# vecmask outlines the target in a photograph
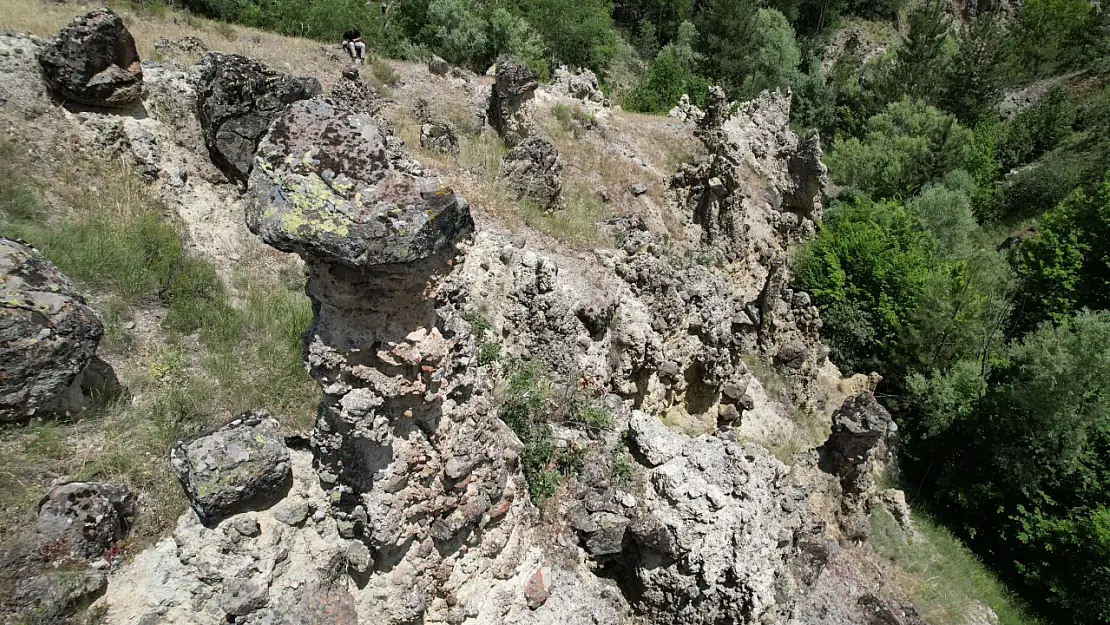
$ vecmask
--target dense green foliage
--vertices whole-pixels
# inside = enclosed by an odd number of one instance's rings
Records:
[[[1031,0],[1008,26],[990,14],[957,29],[941,7],[926,2],[910,14],[905,35],[895,48],[865,63],[846,49],[826,78],[836,104],[836,114],[817,123],[835,139],[827,159],[833,180],[848,190],[832,202],[818,237],[801,252],[796,269],[796,285],[811,292],[826,324],[822,333],[836,362],[847,371],[881,371],[888,405],[903,426],[903,467],[908,483],[989,562],[1062,622],[1090,624],[1110,622],[1110,481],[1110,419],[1105,408],[1110,381],[1110,151],[1105,133],[1109,119],[1104,77],[1085,84],[1059,79],[1035,94],[1035,101],[1004,119],[995,112],[1004,88],[1020,80],[1075,70],[1100,71],[1108,51],[1104,15],[1082,0]],[[1092,53],[1091,41],[1101,42],[1101,53]]]

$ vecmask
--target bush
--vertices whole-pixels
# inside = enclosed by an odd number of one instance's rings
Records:
[[[930,181],[938,180],[949,172],[965,167],[973,146],[973,135],[952,117],[919,100],[903,100],[887,105],[884,111],[868,120],[865,138],[837,139],[828,160],[830,170],[839,183],[851,186],[880,198],[889,198],[911,193]]]
[[[856,198],[850,202],[835,202],[827,214],[824,226],[815,239],[804,248],[798,262],[795,283],[799,288],[811,293],[825,320],[823,338],[840,366],[850,371],[863,372],[885,369],[917,304],[931,267],[933,243],[928,234],[923,232],[900,204],[892,201],[873,202],[865,198]]]
[[[1019,112],[1012,121],[1005,125],[996,146],[996,157],[1004,171],[1029,163],[1057,146],[1072,133],[1072,127],[1076,120],[1076,106],[1066,89],[1058,85],[1048,91],[1046,95],[1034,105]]]
[[[740,99],[750,99],[765,89],[787,88],[797,80],[801,55],[794,38],[794,31],[784,16],[776,10],[760,8],[749,0],[711,0],[698,16],[697,31],[703,35],[698,39],[699,51],[703,56],[703,72],[723,84],[733,97]]]
[[[1083,308],[1098,310],[1110,309],[1110,171],[1102,183],[1090,192],[1076,190],[1072,196],[1044,215],[1034,237],[1022,243],[1018,255],[1018,267],[1023,286],[1022,304],[1016,325],[1027,330],[1046,320],[1062,321],[1074,311]]]
[[[1031,76],[1046,75],[1075,65],[1083,59],[1083,43],[1088,40],[1086,33],[1094,23],[1095,9],[1085,0],[1028,0],[1021,6],[1016,25],[1011,35],[1012,45],[1025,72]]]
[[[664,113],[677,104],[683,94],[689,95],[692,101],[699,106],[703,104],[709,81],[696,73],[697,57],[691,45],[696,38],[696,32],[690,22],[683,22],[678,37],[662,49],[644,73],[638,85],[626,96],[625,103],[628,108],[635,111],[650,113]]]
[[[616,50],[616,37],[611,18],[613,7],[611,0],[529,0],[518,4],[523,15],[542,37],[546,43],[549,54],[556,61],[573,66],[589,68],[600,73],[606,69]]]

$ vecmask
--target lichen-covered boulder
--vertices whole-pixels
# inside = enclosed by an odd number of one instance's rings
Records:
[[[191,505],[203,523],[210,524],[241,511],[264,508],[277,502],[290,487],[292,478],[290,456],[278,423],[263,409],[244,413],[214,432],[176,443],[170,453],[171,464],[189,499]]]
[[[95,107],[120,107],[139,100],[142,94],[143,76],[139,57],[134,40],[119,16],[109,9],[98,9],[75,19],[72,24],[62,29],[54,41],[40,52],[39,59],[44,79],[51,91],[66,100]]]
[[[116,542],[127,536],[130,518],[136,513],[136,497],[126,486],[92,482],[70,482],[56,487],[40,502],[36,528],[39,540],[44,543],[60,544],[74,557],[91,559],[99,556]]]
[[[335,106],[373,115],[377,115],[380,109],[380,96],[376,89],[367,82],[361,79],[358,69],[354,67],[344,69],[327,94],[327,99]]]
[[[15,241],[0,237],[0,423],[38,414],[74,408],[74,395],[80,396],[80,377],[94,357],[103,332],[103,326],[96,313],[88,306],[74,283],[36,249]]]
[[[196,69],[197,112],[211,159],[231,180],[245,182],[250,172],[256,147],[274,119],[291,103],[321,94],[321,86],[315,78],[288,76],[240,55],[209,52],[199,62]]]
[[[268,244],[280,250],[352,266],[366,266],[413,261],[430,256],[473,227],[467,202],[435,179],[423,176],[418,166],[389,149],[388,136],[370,114],[343,109],[321,98],[294,103],[283,113],[259,147],[255,169],[248,184],[247,226]]]
[[[535,201],[545,208],[553,208],[558,205],[562,187],[562,183],[560,175],[562,167],[557,150],[549,140],[539,135],[532,135],[510,150],[504,155],[499,175],[505,183],[516,195],[518,199],[527,198]]]
[[[538,77],[535,71],[512,56],[506,55],[499,58],[496,65],[496,78],[490,94],[488,119],[491,125],[509,144],[517,144],[532,134],[534,129],[534,115],[531,105],[538,82]]]

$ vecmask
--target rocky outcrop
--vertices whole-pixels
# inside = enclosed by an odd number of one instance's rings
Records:
[[[562,189],[562,183],[560,174],[562,167],[557,150],[551,141],[539,135],[532,135],[507,152],[503,158],[500,170],[500,177],[517,198],[527,198],[537,202],[543,209],[551,209],[558,205]]]
[[[97,362],[96,351],[103,332],[103,326],[97,314],[88,306],[75,284],[37,250],[19,242],[0,237],[0,274],[5,277],[0,283],[0,423],[30,416],[77,409],[84,404],[82,392],[83,375],[92,363]],[[98,367],[107,374],[111,367]]]
[[[562,93],[571,98],[606,106],[608,102],[601,90],[596,75],[591,70],[587,69],[572,72],[565,67],[555,69],[552,86],[555,90]]]
[[[733,259],[743,256],[761,234],[779,252],[790,244],[811,237],[820,216],[824,189],[828,183],[827,172],[821,161],[820,143],[816,135],[807,135],[802,141],[789,127],[790,96],[781,92],[764,92],[756,99],[742,104],[731,112],[724,90],[711,86],[707,96],[706,109],[695,133],[706,147],[709,157],[696,167],[686,166],[672,180],[679,203],[692,212],[692,222],[700,227],[704,243],[725,247],[726,256]],[[759,196],[751,183],[752,177],[758,177],[772,190],[770,199]],[[768,202],[767,210],[759,205]]]
[[[846,495],[868,494],[874,485],[873,473],[876,461],[885,463],[888,438],[895,434],[898,428],[887,411],[869,391],[848,398],[834,414],[831,434],[820,450],[820,465],[823,470],[838,477]]]
[[[289,489],[291,478],[289,454],[278,423],[265,411],[257,410],[245,413],[213,432],[176,443],[170,453],[171,465],[183,487],[193,509],[203,523],[211,524],[238,512],[266,507],[281,499]]]
[[[164,37],[160,37],[154,41],[154,50],[164,57],[171,57],[182,56],[188,58],[192,58],[208,52],[208,48],[204,41],[197,37],[189,35],[175,40],[171,40]]]
[[[688,121],[696,123],[700,122],[705,115],[696,105],[692,103],[689,95],[684,93],[680,98],[679,103],[668,112],[668,117],[684,121]]]
[[[35,530],[40,543],[53,545],[65,550],[73,557],[84,559],[97,559],[116,542],[127,537],[131,518],[136,512],[136,497],[126,486],[92,482],[71,482],[54,487],[40,504]]]
[[[448,155],[458,155],[460,150],[458,139],[453,129],[448,123],[440,121],[429,121],[422,124],[420,130],[420,147]]]
[[[538,84],[538,77],[535,71],[512,56],[505,55],[499,58],[496,65],[496,78],[490,94],[488,120],[491,126],[511,145],[517,144],[533,134],[535,122],[532,103]]]
[[[142,94],[143,75],[139,57],[134,40],[120,17],[109,9],[98,9],[76,19],[71,25],[61,30],[55,40],[40,52],[39,59],[44,79],[51,90],[64,100],[96,107],[120,108],[139,100]]]
[[[796,535],[801,529],[805,491],[790,484],[787,468],[763,450],[713,436],[690,438],[643,421],[655,418],[641,414],[633,416],[632,439],[647,468],[627,530],[621,556],[612,562],[618,582],[634,600],[634,606],[656,623],[785,622],[793,602],[788,565]]]
[[[337,106],[357,112],[367,113],[377,116],[380,110],[380,94],[368,82],[361,79],[358,68],[350,67],[344,69],[327,94],[328,101]]]
[[[198,63],[195,76],[197,111],[211,159],[232,181],[245,182],[252,168],[255,149],[272,122],[289,104],[318,95],[322,91],[319,82],[312,78],[291,77],[275,71],[243,56],[211,52],[204,55]]]

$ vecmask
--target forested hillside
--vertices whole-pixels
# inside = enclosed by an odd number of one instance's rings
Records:
[[[835,191],[816,238],[795,258],[794,286],[811,294],[823,320],[822,337],[842,371],[883,374],[878,393],[901,425],[902,486],[967,542],[1047,618],[1058,623],[1110,624],[1110,240],[1110,11],[1086,0],[947,2],[904,0],[419,0],[178,0],[185,8],[211,18],[337,43],[344,29],[355,24],[378,57],[418,60],[433,54],[481,74],[503,53],[512,53],[547,78],[561,64],[593,69],[613,102],[642,113],[666,113],[685,94],[702,105],[708,85],[722,85],[732,100],[748,99],[767,89],[791,89],[793,126],[819,130]]]

